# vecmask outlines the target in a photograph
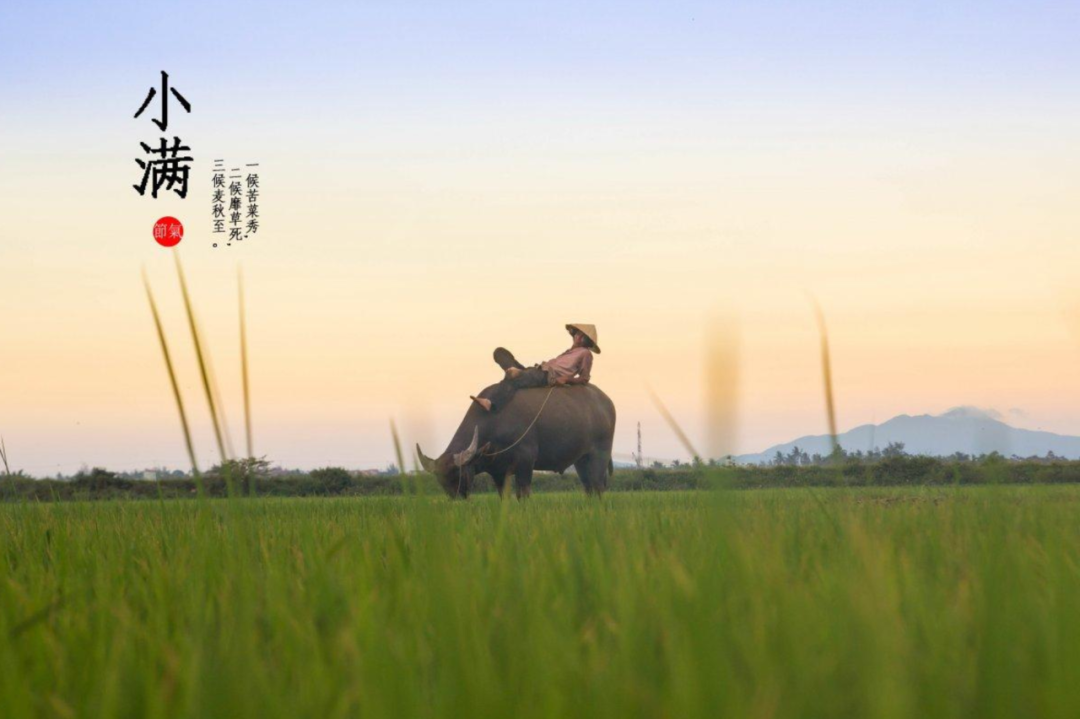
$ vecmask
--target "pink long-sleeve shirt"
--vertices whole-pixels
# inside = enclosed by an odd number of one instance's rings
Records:
[[[571,378],[579,375],[586,383],[590,378],[591,369],[593,360],[593,353],[585,347],[571,347],[571,348],[552,359],[542,363],[540,368],[547,372],[550,382],[562,378]]]

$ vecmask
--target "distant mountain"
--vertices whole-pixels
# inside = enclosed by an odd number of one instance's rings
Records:
[[[946,456],[959,452],[972,455],[987,454],[995,451],[1005,456],[1043,456],[1051,451],[1056,455],[1071,459],[1080,458],[1080,437],[1015,428],[1001,421],[995,414],[973,407],[956,407],[940,415],[898,416],[878,425],[866,424],[838,435],[839,445],[847,451],[867,451],[875,447],[882,449],[892,442],[903,442],[907,454]],[[769,463],[778,451],[786,455],[796,447],[810,455],[817,454],[828,455],[831,450],[829,435],[804,436],[791,442],[771,447],[761,453],[736,456],[737,463]]]

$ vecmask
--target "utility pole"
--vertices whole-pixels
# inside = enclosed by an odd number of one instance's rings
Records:
[[[641,427],[640,420],[637,424],[637,452],[635,456],[636,466],[639,470],[643,468],[642,439],[641,438]]]

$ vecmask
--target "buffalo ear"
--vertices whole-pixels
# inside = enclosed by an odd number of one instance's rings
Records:
[[[425,472],[434,473],[436,461],[423,454],[422,450],[420,448],[419,443],[416,446],[416,451],[421,465]]]

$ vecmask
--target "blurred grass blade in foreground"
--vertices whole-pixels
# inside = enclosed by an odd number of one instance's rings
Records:
[[[143,274],[143,280],[159,341],[174,397],[179,414],[186,447],[197,485],[199,495],[202,496],[202,488],[201,479],[193,447],[190,429],[188,422],[171,357],[157,307],[144,269]]]
[[[184,304],[195,349],[205,395],[210,411],[216,441],[222,466],[226,466],[229,457],[226,451],[219,419],[219,414],[215,401],[215,397],[209,372],[208,362],[203,349],[184,274],[178,253],[174,250],[173,254],[182,294]]]
[[[838,450],[837,428],[832,379],[830,352],[829,347],[826,320],[823,311],[815,296],[807,291],[807,296],[813,307],[817,324],[820,339],[823,381],[825,395],[826,409],[832,449],[834,453]]]
[[[676,435],[686,451],[690,454],[691,458],[696,461],[701,459],[701,455],[696,450],[679,424],[671,414],[665,405],[652,388],[647,386],[649,394],[655,406]]]
[[[728,462],[736,453],[738,410],[739,358],[739,336],[738,327],[734,318],[727,316],[716,316],[706,326],[706,375],[705,390],[707,429],[707,449],[709,457]]]
[[[415,469],[416,463],[414,460],[414,471],[410,473],[405,469],[404,458],[399,434],[395,420],[391,417],[389,421],[391,434],[403,493],[408,494],[411,485],[413,493],[417,495],[422,494],[422,477],[418,470]],[[410,476],[413,481],[409,482]]]
[[[406,473],[401,446],[399,434],[395,422],[392,417],[390,420],[390,427],[395,454],[399,473],[403,475]]]
[[[254,457],[250,401],[250,390],[249,383],[245,309],[243,274],[239,266],[237,270],[239,303],[239,318],[241,361],[246,450],[246,455],[249,459]]]

